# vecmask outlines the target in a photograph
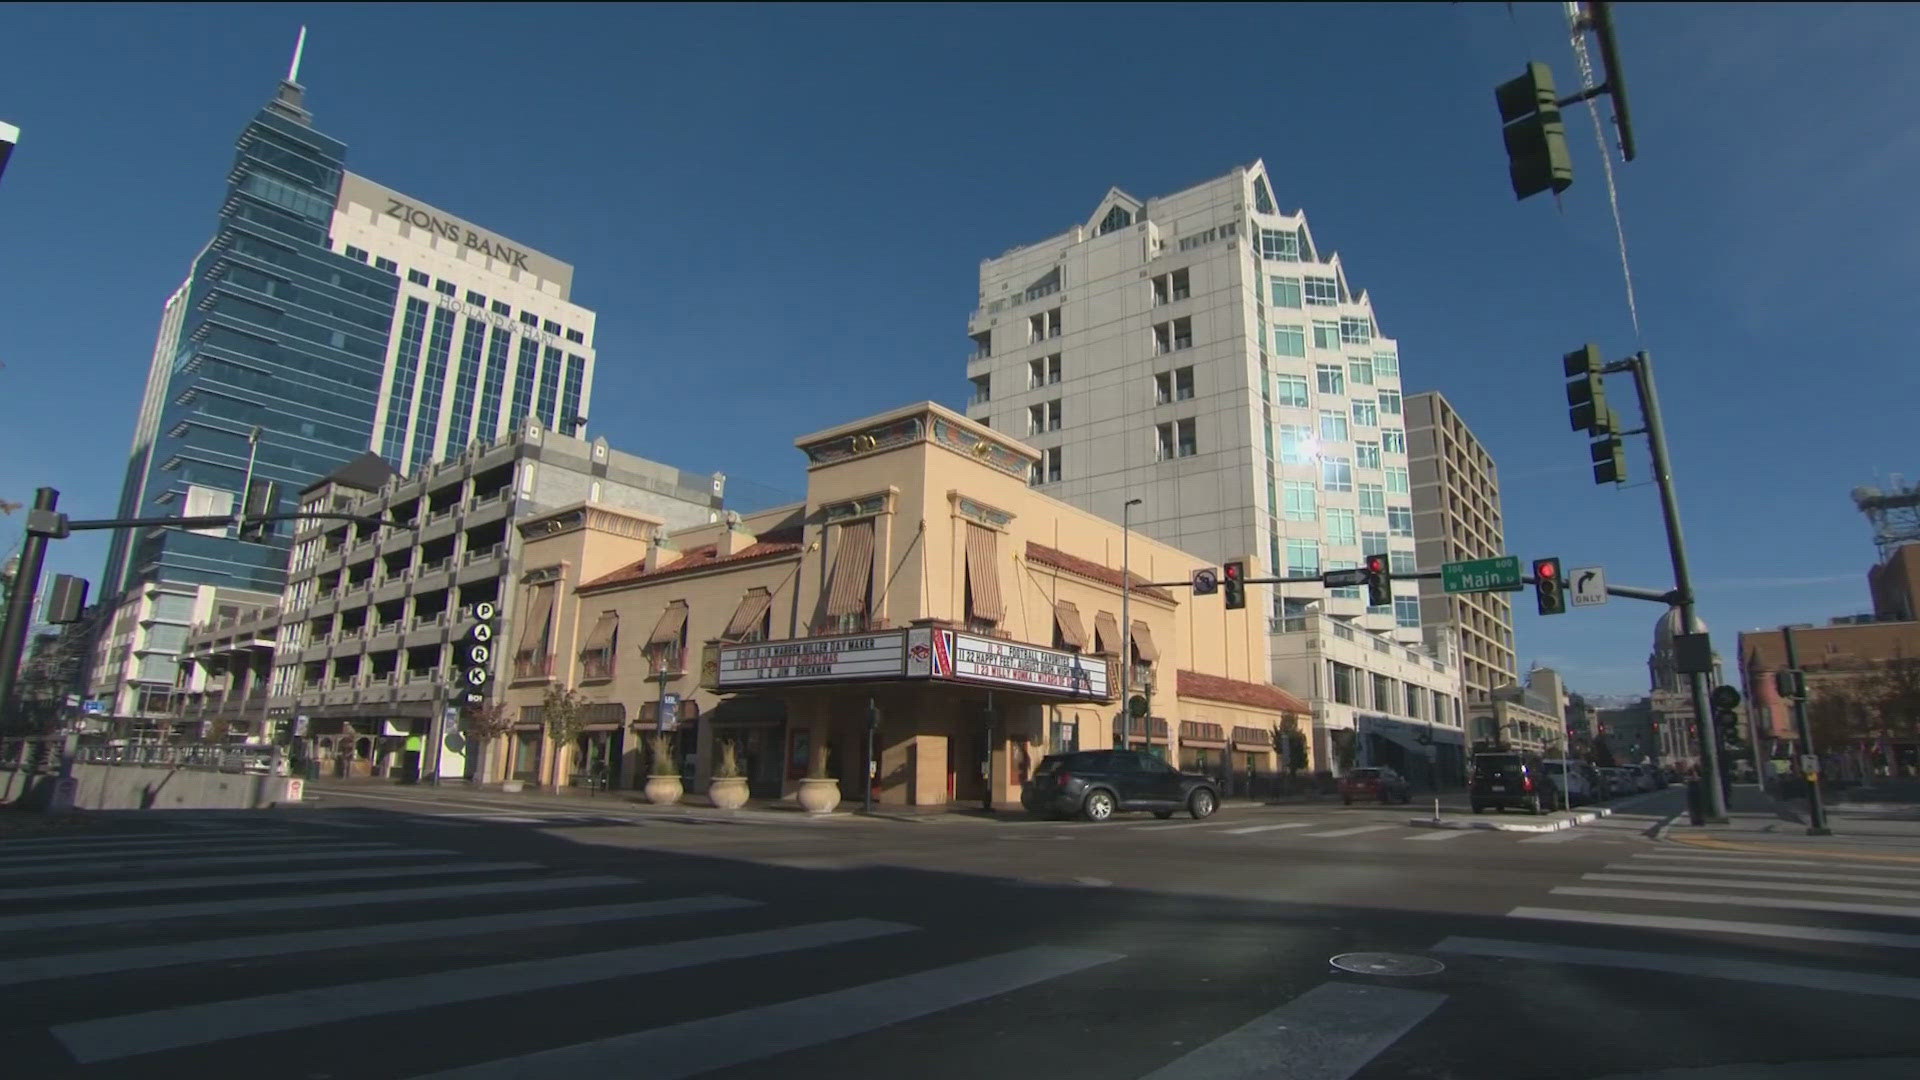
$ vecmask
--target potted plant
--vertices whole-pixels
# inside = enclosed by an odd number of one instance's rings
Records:
[[[684,793],[682,782],[674,760],[671,734],[664,732],[655,732],[647,737],[650,761],[649,775],[644,788],[644,794],[649,802],[658,805],[669,805],[677,803]]]
[[[827,751],[823,745],[817,745],[812,748],[807,776],[801,780],[797,798],[802,808],[813,814],[824,814],[833,811],[838,805],[841,799],[838,780],[829,775]]]
[[[709,797],[715,807],[727,810],[737,809],[748,800],[748,782],[741,773],[737,749],[733,740],[724,738],[717,743],[716,757],[708,790]]]

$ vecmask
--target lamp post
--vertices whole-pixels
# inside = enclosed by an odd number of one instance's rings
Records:
[[[1131,687],[1130,559],[1130,514],[1132,506],[1144,504],[1141,498],[1132,498],[1123,503],[1122,606],[1119,644],[1122,664],[1120,705],[1121,723],[1121,749],[1128,749],[1131,721],[1130,705]]]

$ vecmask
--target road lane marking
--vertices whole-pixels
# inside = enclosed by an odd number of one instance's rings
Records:
[[[1860,852],[1845,852],[1795,848],[1796,853],[1817,858],[1911,864],[1920,864],[1920,856],[1914,856]],[[1734,852],[1769,853],[1779,849],[1773,847],[1733,844],[1712,838],[1672,837],[1674,843],[1698,850],[1714,850]]]
[[[637,1074],[652,1080],[678,1080],[856,1036],[1021,989],[1125,958],[1119,954],[1046,946],[1038,946],[794,1000],[440,1072],[418,1080],[507,1080],[518,1077]]]
[[[1707,904],[1789,910],[1874,915],[1896,918],[1920,919],[1920,906],[1857,903],[1754,896],[1735,894],[1696,893],[1575,886],[1558,886],[1550,891],[1556,895],[1656,901],[1666,903]]]
[[[472,897],[632,885],[636,879],[603,875],[582,876],[330,893],[56,911],[0,917],[0,932],[152,921],[274,911],[286,911]]]
[[[1324,823],[1317,822],[1299,822],[1250,826],[1229,829],[1224,831],[1224,835],[1245,835],[1278,830],[1314,827]]]
[[[1579,834],[1572,829],[1567,829],[1556,832],[1527,838],[1519,841],[1521,843],[1562,843],[1582,838]]]
[[[351,869],[283,872],[256,874],[188,876],[50,886],[35,886],[0,890],[0,901],[56,899],[170,891],[182,891],[239,886],[288,884],[309,884],[367,879],[390,879],[397,875],[393,867],[365,867]],[[426,865],[401,871],[406,876],[433,876],[542,869],[544,865],[536,862],[470,862]]]
[[[50,1030],[79,1063],[87,1064],[275,1032],[663,972],[870,939],[917,930],[908,924],[856,918],[772,929],[444,971],[200,1004],[57,1025]],[[662,1077],[647,1054],[646,1076]]]
[[[1136,831],[1162,831],[1208,827],[1226,823],[1202,820],[1200,821],[1142,824],[1131,826]]]
[[[1823,871],[1836,868],[1834,863],[1808,859],[1770,858],[1746,857],[1703,853],[1693,854],[1639,853],[1634,858],[1650,863],[1718,866],[1800,867]],[[1882,873],[1916,875],[1915,880],[1920,880],[1920,869],[1909,869],[1903,866],[1874,864],[1854,868],[1871,870]]]
[[[1658,873],[1666,875],[1716,875],[1755,879],[1777,879],[1819,882],[1844,882],[1864,884],[1920,885],[1920,878],[1856,874],[1838,874],[1758,869],[1746,867],[1723,867],[1716,864],[1686,865],[1652,864],[1640,862],[1606,864],[1605,870],[1638,873]]]
[[[408,849],[382,848],[378,850],[357,850],[290,851],[250,855],[228,855],[198,858],[180,858],[134,861],[114,861],[78,867],[15,867],[0,869],[0,879],[36,876],[79,869],[86,872],[133,871],[151,869],[170,870],[183,868],[242,864],[359,860],[452,856],[460,853],[442,849]]]
[[[1912,889],[1890,889],[1805,882],[1749,879],[1720,879],[1709,877],[1682,877],[1655,875],[1608,873],[1585,873],[1580,880],[1612,883],[1699,886],[1726,888],[1742,888],[1788,892],[1801,892],[1894,899],[1920,900],[1920,893]]]
[[[1870,995],[1920,999],[1920,979],[1851,971],[1793,966],[1734,959],[1593,948],[1467,937],[1448,937],[1434,947],[1435,952],[1630,969]]]
[[[80,850],[126,846],[204,844],[209,841],[290,839],[297,834],[281,829],[247,829],[218,833],[183,833],[171,831],[160,833],[132,833],[115,836],[81,837],[48,837],[0,841],[0,853],[27,852],[46,849],[65,850]]]
[[[62,864],[94,862],[103,865],[117,864],[127,860],[152,860],[171,861],[180,856],[247,854],[249,858],[267,858],[278,852],[291,851],[373,850],[394,847],[390,843],[375,841],[352,841],[330,838],[318,839],[306,838],[236,846],[198,845],[183,847],[151,847],[127,850],[101,850],[55,855],[39,854],[23,857],[0,854],[0,869],[32,866],[60,870]]]
[[[1289,1080],[1347,1080],[1438,1008],[1446,999],[1445,995],[1424,991],[1329,981],[1317,986],[1279,1008],[1265,1014],[1146,1075],[1142,1080],[1257,1080],[1284,1075]]]
[[[1920,949],[1920,935],[1878,931],[1867,931],[1796,925],[1771,924],[1719,919],[1522,906],[1507,912],[1508,917],[1544,921],[1738,935]]]
[[[1468,830],[1429,830],[1425,834],[1406,837],[1409,842],[1439,842],[1457,839],[1468,834]]]
[[[207,940],[71,954],[38,956],[0,961],[0,986],[30,982],[250,958],[286,956],[301,953],[393,943],[413,943],[481,934],[574,926],[686,914],[700,914],[757,907],[758,902],[719,895],[653,901],[504,913],[413,922],[356,926],[348,942],[338,928]]]
[[[1307,833],[1299,834],[1304,838],[1329,838],[1342,837],[1393,829],[1402,827],[1390,824],[1375,824],[1315,833]]]

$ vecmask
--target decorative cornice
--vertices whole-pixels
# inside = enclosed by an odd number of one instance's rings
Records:
[[[821,465],[870,455],[911,445],[924,439],[926,426],[923,417],[910,417],[839,436],[804,448],[812,465]]]
[[[521,583],[527,585],[536,585],[559,581],[564,574],[564,564],[555,564],[548,566],[530,569],[521,574]]]
[[[931,441],[948,449],[965,454],[997,470],[1025,481],[1030,477],[1031,459],[1000,442],[975,435],[942,417],[934,416],[931,422]]]
[[[973,499],[955,491],[949,491],[948,496],[956,515],[998,531],[1004,531],[1016,515],[1009,512]]]
[[[823,505],[820,511],[820,520],[826,525],[892,513],[898,489],[890,487],[885,490],[864,495],[851,499]]]

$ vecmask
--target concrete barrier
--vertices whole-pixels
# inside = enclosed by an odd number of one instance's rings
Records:
[[[296,778],[244,773],[229,773],[162,766],[81,764],[72,767],[71,807],[83,810],[176,809],[253,809],[301,801],[303,784]],[[56,809],[56,802],[66,803],[66,791],[56,800],[59,777],[53,773],[14,767],[0,769],[0,800],[30,809]]]

